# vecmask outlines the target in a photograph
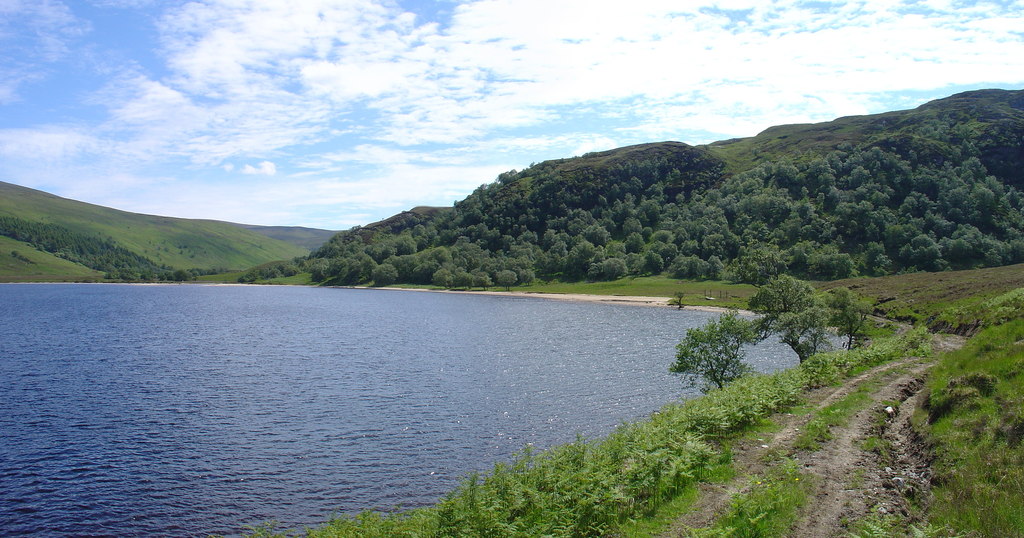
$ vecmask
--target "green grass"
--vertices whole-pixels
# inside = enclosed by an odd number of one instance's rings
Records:
[[[794,447],[801,450],[814,451],[819,450],[824,442],[833,439],[831,431],[834,427],[846,425],[853,415],[872,403],[870,393],[877,388],[878,382],[863,384],[845,397],[821,409],[806,425],[794,442]]]
[[[238,279],[247,271],[230,271],[232,272],[219,273],[208,275],[202,275],[197,277],[196,280],[202,282],[225,283],[238,283]]]
[[[59,225],[76,231],[112,238],[118,245],[160,264],[182,269],[199,268],[218,268],[243,269],[274,260],[287,259],[307,254],[309,250],[225,222],[164,217],[131,213],[62,198],[38,191],[0,182],[0,213],[31,221],[44,222]]]
[[[793,460],[784,460],[771,468],[763,476],[752,477],[748,490],[732,499],[729,510],[714,523],[710,528],[693,530],[692,535],[696,537],[777,537],[786,536],[789,529],[796,521],[800,508],[806,504],[810,496],[811,484],[811,477],[799,471],[799,463]]]
[[[104,277],[102,273],[58,257],[48,253],[39,251],[30,245],[4,236],[0,236],[0,282],[45,281],[67,281],[100,280]],[[17,256],[12,255],[16,252]]]
[[[927,386],[929,393],[926,411],[915,416],[918,427],[927,432],[935,450],[933,502],[928,519],[933,525],[947,527],[961,534],[996,537],[1024,535],[1024,318],[1001,325],[983,330],[962,349],[946,355],[934,370]]]

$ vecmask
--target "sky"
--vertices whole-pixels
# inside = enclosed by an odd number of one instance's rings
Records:
[[[639,143],[673,140],[694,144],[755,135],[771,125],[827,121],[837,117],[906,109],[965,90],[985,88],[1024,89],[1024,0],[983,2],[938,0],[905,1],[579,0],[0,0],[0,180],[87,202],[140,213],[268,225],[294,225],[340,230],[373,222],[418,205],[448,206],[504,172],[539,162]]]

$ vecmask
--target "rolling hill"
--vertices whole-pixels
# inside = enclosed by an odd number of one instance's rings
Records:
[[[269,236],[275,229],[264,233],[227,222],[173,218],[132,213],[63,198],[40,191],[7,183],[0,182],[0,216],[12,226],[34,230],[36,241],[24,241],[0,251],[0,273],[9,279],[21,275],[42,278],[46,275],[74,277],[95,276],[107,270],[91,270],[80,263],[69,266],[67,260],[84,259],[67,250],[61,251],[55,247],[39,249],[28,244],[40,245],[39,234],[69,236],[79,244],[86,240],[95,243],[97,249],[122,249],[122,253],[152,270],[198,269],[202,271],[246,268],[273,260],[288,259],[308,254],[309,248]],[[15,250],[37,263],[29,264],[10,255]],[[8,242],[15,239],[15,234],[9,231],[3,234]],[[51,268],[41,273],[43,266]],[[308,237],[302,240],[311,245]]]
[[[513,279],[524,284],[538,277],[561,280],[603,280],[667,273],[676,278],[723,279],[756,284],[782,272],[817,281],[908,272],[991,267],[1024,262],[1024,91],[984,90],[956,94],[909,110],[842,118],[823,123],[772,127],[753,137],[693,146],[678,142],[648,143],[535,164],[522,171],[513,170],[482,186],[448,211],[404,214],[336,235],[303,264],[315,281],[346,284],[398,282],[464,288]]]

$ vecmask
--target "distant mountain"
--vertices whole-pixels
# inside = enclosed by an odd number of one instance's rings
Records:
[[[289,259],[307,254],[309,249],[225,222],[164,217],[132,213],[63,198],[37,190],[0,182],[0,234],[21,247],[0,252],[0,269],[8,278],[17,276],[19,270],[33,269],[33,264],[13,258],[12,251],[17,250],[22,257],[47,261],[34,266],[48,265],[55,260],[72,261],[90,274],[112,273],[122,277],[160,274],[168,271],[196,269],[200,272],[233,269],[242,269],[274,260]],[[28,251],[39,252],[28,257]]]
[[[823,123],[772,127],[753,137],[693,146],[677,142],[650,143],[539,163],[524,170],[506,172],[445,211],[427,213],[407,212],[374,224],[337,234],[302,264],[317,281],[348,284],[405,282],[456,287],[479,286],[489,282],[542,278],[604,280],[625,276],[667,273],[678,278],[717,278],[756,283],[781,272],[822,280],[917,271],[985,267],[1024,262],[1024,91],[984,90],[958,94],[908,110],[845,118]]]

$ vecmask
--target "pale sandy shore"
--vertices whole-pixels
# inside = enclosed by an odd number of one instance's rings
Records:
[[[613,304],[632,306],[641,306],[679,309],[677,306],[668,304],[669,297],[632,296],[622,295],[603,295],[507,291],[467,291],[437,290],[406,288],[380,287],[382,288],[364,288],[368,289],[376,289],[436,293],[468,294],[483,295],[538,298],[542,299]],[[684,310],[711,312],[727,312],[728,308],[706,305],[688,305],[683,307]]]
[[[483,295],[536,298],[554,300],[613,304],[631,306],[640,306],[678,309],[677,306],[668,304],[670,297],[633,296],[623,295],[604,295],[507,291],[465,291],[411,288],[354,286],[331,286],[337,288],[433,293],[441,293],[471,295]],[[134,286],[198,285],[213,286],[263,286],[267,284],[248,284],[225,282],[213,282],[191,281],[192,282],[126,283],[90,283],[94,284],[126,284]],[[710,312],[725,312],[731,309],[710,305],[685,305],[682,310]],[[44,284],[47,282],[23,282],[18,284]],[[750,311],[740,310],[744,314],[752,314]]]

